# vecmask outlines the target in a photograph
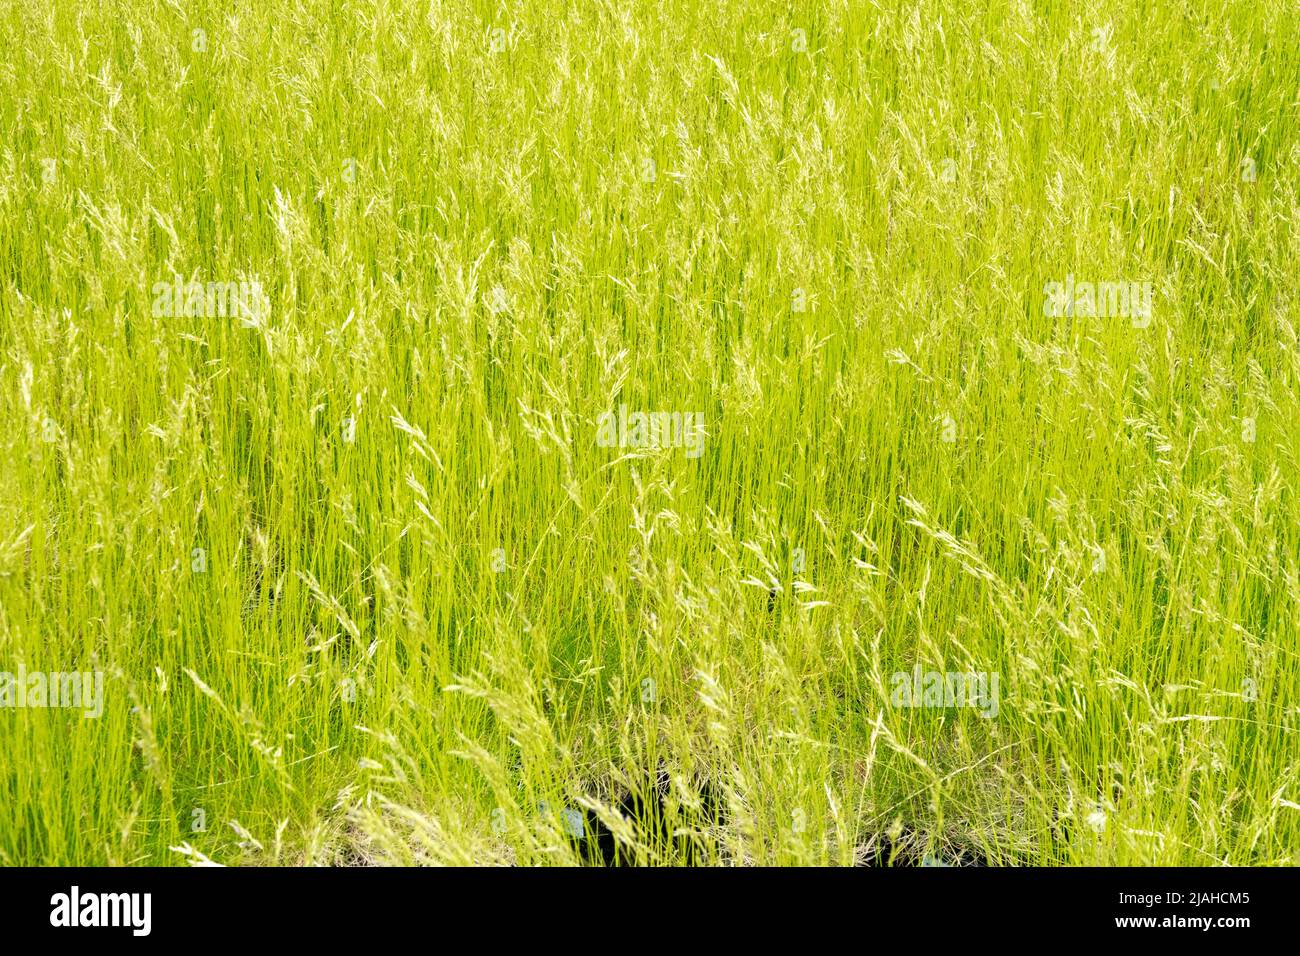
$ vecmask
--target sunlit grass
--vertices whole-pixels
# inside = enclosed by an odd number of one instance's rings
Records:
[[[1295,9],[1287,3],[1026,4],[715,3],[159,2],[17,3],[0,14],[0,672],[102,670],[104,713],[0,708],[0,863],[576,863],[565,811],[603,820],[642,863],[850,864],[892,839],[942,857],[964,849],[999,864],[1300,863],[1300,580],[1297,107],[1300,76]],[[915,667],[999,675],[998,714],[891,705],[891,676]],[[1152,283],[1152,316],[1047,314],[1045,286],[1076,281]],[[703,445],[598,441],[602,417],[621,410],[701,415]],[[650,780],[693,851],[621,824],[615,807]],[[239,308],[161,306],[158,291],[178,281],[258,288]]]

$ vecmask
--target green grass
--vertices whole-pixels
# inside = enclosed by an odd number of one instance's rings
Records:
[[[710,863],[850,864],[891,832],[937,853],[967,848],[1001,864],[1300,864],[1300,343],[1300,161],[1298,20],[1290,2],[918,3],[626,2],[14,2],[0,16],[0,672],[102,670],[104,713],[0,708],[0,864],[574,863],[575,851],[540,805],[610,809],[625,789],[663,768],[672,780],[671,814],[714,787],[726,812],[699,833]],[[999,675],[999,713],[891,706],[891,675],[915,667]],[[1044,286],[1067,279],[1152,283],[1152,320],[1045,314]],[[704,452],[598,444],[601,415],[631,409],[703,413]],[[155,315],[155,283],[258,281],[266,299],[251,315]],[[630,830],[625,848],[659,864],[685,859]]]

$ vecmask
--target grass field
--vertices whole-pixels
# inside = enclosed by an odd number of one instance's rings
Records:
[[[0,864],[569,864],[592,859],[596,828],[631,862],[796,865],[979,859],[996,865],[1300,864],[1300,141],[1300,22],[1292,2],[896,3],[648,0],[560,2],[15,0],[0,9]],[[662,819],[636,821],[617,811],[639,800]]]

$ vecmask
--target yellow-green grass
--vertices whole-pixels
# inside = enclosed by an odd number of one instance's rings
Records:
[[[542,803],[609,815],[623,790],[665,770],[676,807],[715,787],[725,811],[701,836],[716,864],[848,864],[900,831],[935,853],[966,847],[999,864],[1294,864],[1300,861],[1300,404],[1298,22],[1291,2],[1010,3],[536,2],[13,2],[0,18],[0,671],[101,671],[104,710],[0,708],[0,863],[16,864],[574,863],[579,855]],[[999,675],[998,711],[895,706],[891,680],[915,668]],[[600,416],[621,408],[703,415],[703,452],[599,443]],[[1044,288],[1073,281],[1152,283],[1152,316],[1049,314]],[[191,315],[159,299],[180,282],[257,284],[262,295]],[[641,845],[643,862],[684,862],[672,847]],[[621,829],[629,852],[649,838]]]

